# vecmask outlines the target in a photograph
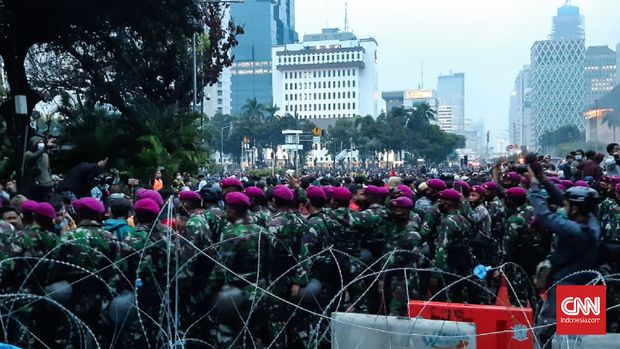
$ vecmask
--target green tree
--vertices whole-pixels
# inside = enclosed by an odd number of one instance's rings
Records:
[[[259,122],[264,121],[266,109],[264,104],[259,103],[256,98],[246,100],[246,105],[243,105],[241,111],[243,116],[247,117],[251,121]]]
[[[609,126],[608,127],[612,128],[613,136],[614,141],[616,138],[616,129],[620,124],[620,111],[614,109],[610,112],[607,112],[605,116],[603,117],[602,122],[603,124],[607,124]]]
[[[280,109],[277,105],[269,105],[264,108],[264,110],[267,114],[267,117],[270,118],[274,118],[278,117],[277,114]]]
[[[0,55],[4,61],[9,87],[9,97],[0,106],[0,113],[4,118],[13,144],[22,144],[20,140],[29,123],[27,118],[17,117],[14,112],[14,99],[16,95],[26,95],[28,115],[42,98],[41,89],[49,86],[48,77],[54,77],[58,88],[82,94],[89,99],[112,105],[125,116],[137,115],[141,99],[162,106],[175,106],[181,110],[188,111],[192,88],[191,39],[194,33],[207,33],[211,44],[203,46],[206,50],[198,77],[206,82],[216,82],[222,69],[232,63],[231,48],[237,44],[236,36],[243,32],[242,28],[222,22],[224,7],[214,3],[203,5],[194,0],[138,0],[126,1],[112,0],[68,1],[36,0],[0,0]],[[29,54],[35,54],[43,58],[36,64],[47,64],[57,70],[44,74],[28,75],[27,66],[35,72],[38,67],[24,64]],[[67,66],[54,65],[58,57],[66,59]],[[64,73],[70,74],[68,79],[62,78]],[[13,147],[19,152],[20,147]],[[49,69],[38,69],[45,72]]]

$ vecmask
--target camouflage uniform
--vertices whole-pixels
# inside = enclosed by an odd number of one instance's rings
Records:
[[[256,287],[266,288],[267,275],[264,262],[269,244],[267,240],[268,234],[264,228],[248,222],[239,221],[227,225],[222,232],[222,242],[218,251],[219,259],[223,266],[217,265],[215,266],[208,285],[208,293],[212,295],[215,306],[212,318],[214,325],[210,331],[212,344],[217,348],[235,348],[252,347],[250,336],[260,338],[264,341],[271,339],[260,326],[266,323],[266,314],[269,297]],[[236,309],[227,309],[218,307],[218,295],[228,292],[234,289],[241,290],[242,300],[236,304]],[[248,320],[246,329],[244,331],[244,324]]]
[[[437,234],[435,258],[434,261],[435,267],[443,271],[464,276],[468,276],[471,272],[472,268],[475,263],[472,250],[469,245],[469,241],[473,233],[471,223],[457,211],[443,215],[437,226]],[[471,286],[468,282],[463,281],[454,285],[448,291],[447,295],[440,295],[439,299],[447,299],[453,302],[466,302],[469,298]],[[450,284],[457,280],[455,277],[445,274],[438,276],[443,279],[446,285]],[[479,290],[472,290],[478,293]]]
[[[386,222],[386,238],[384,254],[395,252],[390,257],[387,266],[388,269],[403,269],[388,272],[385,278],[384,284],[386,289],[385,295],[387,299],[388,309],[388,314],[396,316],[407,316],[407,303],[409,299],[419,299],[419,280],[417,271],[409,269],[416,268],[419,263],[420,255],[415,250],[421,243],[421,237],[419,233],[421,222],[416,214],[414,219],[410,220],[404,225],[399,226],[395,221],[391,219]]]
[[[220,241],[221,235],[224,228],[228,223],[226,216],[225,211],[216,206],[208,208],[204,211],[203,215],[206,221],[208,226],[211,233],[211,238],[213,243],[216,243]]]
[[[492,230],[491,228],[493,238],[497,241],[502,241],[505,233],[504,228],[505,228],[506,210],[504,203],[497,197],[492,200],[486,202],[486,207],[491,217],[492,223]]]
[[[166,298],[170,299],[170,304],[176,304],[174,297],[175,280],[171,277],[169,284],[167,278],[168,270],[174,270],[177,259],[173,249],[169,252],[168,246],[174,243],[169,233],[168,228],[158,223],[152,224],[139,224],[125,237],[125,242],[129,248],[127,257],[127,278],[135,287],[135,293],[137,297],[137,304],[140,310],[139,321],[127,324],[123,334],[119,338],[118,347],[160,347],[170,339],[166,337],[166,331],[172,319]],[[184,279],[181,274],[177,280],[181,283]]]
[[[50,283],[61,281],[68,281],[72,286],[71,300],[67,307],[71,312],[82,320],[97,336],[98,343],[109,343],[111,334],[104,330],[105,322],[103,315],[104,306],[114,297],[120,281],[124,278],[120,269],[114,264],[120,257],[120,246],[116,235],[104,230],[100,224],[96,222],[81,223],[76,230],[67,232],[61,236],[59,246],[52,254],[53,258],[64,262],[64,264],[54,263],[50,272]],[[67,333],[71,333],[71,324],[62,324],[58,326],[58,339],[67,337]],[[78,347],[83,340],[89,341],[90,335],[85,338],[80,338],[74,334],[70,341]]]
[[[280,298],[290,299],[290,290],[293,285],[305,286],[308,282],[307,277],[310,263],[306,246],[302,240],[305,233],[306,223],[301,215],[292,211],[286,211],[275,214],[268,227],[269,248],[267,266],[269,275],[270,291]],[[275,338],[274,346],[278,348],[286,348],[294,346],[300,346],[308,335],[309,330],[297,314],[296,309],[271,296],[268,300],[271,334]]]
[[[527,204],[519,207],[506,219],[506,234],[503,241],[504,251],[504,261],[514,263],[520,266],[520,268],[512,264],[508,264],[505,269],[506,276],[511,283],[515,292],[509,291],[511,303],[516,306],[520,303],[523,306],[527,306],[529,301],[530,306],[535,306],[535,292],[532,292],[533,278],[535,274],[537,265],[545,258],[546,254],[540,234],[534,230],[531,224],[534,219],[534,215],[533,208]]]
[[[31,227],[27,230],[15,232],[15,236],[3,242],[2,249],[2,259],[0,279],[0,293],[4,294],[19,293],[41,295],[45,294],[44,287],[49,284],[48,277],[51,262],[38,260],[43,257],[50,258],[48,254],[57,246],[58,238],[55,233],[44,230],[38,227]],[[61,318],[65,315],[45,302],[33,302],[33,299],[25,299],[12,302],[7,302],[2,306],[7,308],[12,307],[11,320],[3,319],[3,327],[7,330],[8,338],[2,337],[2,341],[11,343],[25,347],[35,347],[37,344],[34,335],[49,345],[55,341],[55,323],[50,322],[50,318]]]
[[[617,201],[613,198],[607,198],[599,203],[595,211],[595,214],[600,223],[603,228],[606,226],[607,222],[610,218],[610,214],[613,209],[618,207]]]
[[[602,235],[601,239],[602,249],[606,252],[601,255],[603,265],[601,269],[604,274],[609,275],[620,273],[620,258],[618,255],[620,251],[620,207],[614,199],[613,203],[609,203],[609,211],[602,217],[605,217],[602,223]],[[613,280],[607,280],[607,308],[620,304],[620,282]],[[616,333],[620,332],[620,309],[617,308],[607,311],[607,331],[611,333]]]
[[[268,224],[271,220],[271,214],[268,210],[261,207],[254,211],[250,211],[249,214],[249,218],[251,222],[260,226],[264,228],[267,228]]]
[[[479,263],[489,266],[495,265],[499,263],[499,257],[500,253],[496,251],[501,248],[492,237],[491,230],[492,222],[491,217],[487,209],[482,204],[470,211],[469,215],[465,216],[471,222],[474,234],[470,243],[474,253]]]

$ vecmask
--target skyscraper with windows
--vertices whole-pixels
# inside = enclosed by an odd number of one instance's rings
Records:
[[[531,84],[530,86],[531,71],[530,67],[526,65],[519,72],[515,80],[515,85],[510,97],[509,132],[510,143],[530,147],[534,144],[532,117],[531,100]]]
[[[255,99],[260,103],[273,105],[272,88],[272,46],[281,45],[297,42],[297,34],[295,30],[294,11],[294,0],[246,0],[242,3],[232,4],[230,9],[233,22],[244,27],[245,33],[238,37],[239,44],[232,51],[235,58],[231,71],[232,77],[231,95],[232,109],[232,114],[238,114],[249,99]]]
[[[591,46],[586,49],[585,58],[585,85],[586,90],[585,103],[586,107],[590,107],[599,99],[610,92],[616,85],[616,53],[607,46]]]
[[[335,123],[335,119],[369,115],[376,117],[379,111],[379,100],[377,70],[377,42],[372,38],[357,38],[353,33],[340,31],[336,28],[326,28],[321,33],[305,35],[302,43],[277,46],[273,46],[273,99],[284,114],[289,114],[301,119],[312,119],[320,128]]]
[[[438,80],[437,91],[439,99],[439,105],[451,107],[453,117],[452,126],[452,130],[458,132],[464,130],[465,122],[464,74],[465,73],[451,73],[447,75],[439,75]]]
[[[582,18],[577,7],[569,5],[565,5],[558,9],[557,15],[553,19],[553,28],[549,40],[535,42],[531,49],[531,73],[530,82],[532,90],[532,114],[535,142],[539,144],[539,139],[545,132],[552,131],[564,126],[573,125],[583,129],[583,119],[580,114],[583,110],[585,105],[585,84],[584,80],[585,62],[585,41]]]

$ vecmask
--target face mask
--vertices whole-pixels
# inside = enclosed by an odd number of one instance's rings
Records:
[[[575,158],[576,161],[581,161],[582,160],[582,156],[581,155],[577,155]]]
[[[45,144],[43,143],[38,143],[37,146],[37,150],[41,150],[45,148]]]

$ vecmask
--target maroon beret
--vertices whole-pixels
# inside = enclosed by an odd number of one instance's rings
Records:
[[[330,185],[327,185],[322,187],[325,193],[328,198],[332,198],[333,196],[334,187]]]
[[[520,181],[521,177],[517,172],[512,171],[505,174],[504,175],[504,179],[507,179],[513,181]]]
[[[448,200],[460,200],[461,198],[461,194],[457,191],[453,189],[446,189],[440,192],[440,198]]]
[[[319,186],[310,186],[306,191],[308,199],[318,199],[327,200],[327,196],[323,189]]]
[[[136,198],[139,200],[148,198],[152,200],[158,205],[163,208],[164,203],[163,198],[162,198],[160,193],[154,190],[150,190],[145,189],[136,191]]]
[[[78,213],[86,211],[90,211],[95,212],[100,214],[105,212],[105,208],[103,204],[98,200],[94,198],[90,197],[87,197],[76,200],[73,204],[74,208]]]
[[[483,195],[485,194],[485,189],[481,186],[476,185],[471,188],[470,192],[474,192]]]
[[[510,188],[505,191],[506,197],[515,198],[523,198],[527,197],[527,191],[524,189],[520,187],[512,187],[514,188]]]
[[[466,190],[464,191],[469,191],[471,190],[471,186],[466,181],[460,180],[456,182],[459,185],[463,188]]]
[[[400,193],[402,197],[407,197],[405,198],[413,199],[414,198],[414,194],[412,190],[406,185],[400,184],[402,185],[398,185],[396,188]]]
[[[236,178],[230,177],[231,178],[227,178],[221,181],[220,186],[221,188],[232,187],[236,187],[240,189],[243,189],[243,185],[240,180]]]
[[[390,205],[394,207],[408,208],[412,208],[413,206],[413,202],[410,198],[402,196],[390,201]]]
[[[567,189],[561,184],[555,184],[557,188],[558,189],[563,192]]]
[[[160,206],[153,200],[149,198],[144,198],[146,199],[141,199],[137,201],[134,205],[134,211],[138,213],[151,213],[157,215],[160,213]]]
[[[272,194],[273,197],[276,198],[286,201],[293,201],[294,199],[294,195],[292,191],[287,187],[283,185],[278,185],[273,189]]]
[[[383,187],[378,187],[373,185],[369,185],[366,189],[365,187],[364,193],[367,195],[376,196],[382,198],[387,198],[388,195],[389,197],[389,191],[387,188]]]
[[[249,207],[251,205],[249,197],[245,194],[240,192],[231,192],[226,195],[224,200],[226,204]]]
[[[332,195],[333,199],[337,200],[338,201],[347,201],[351,200],[352,196],[351,192],[346,188],[342,187],[335,187],[337,188],[333,188]]]
[[[573,187],[574,185],[574,183],[570,180],[561,180],[560,183],[565,188],[567,189]]]
[[[182,191],[178,194],[179,200],[183,201],[187,201],[200,203],[201,202],[201,198],[199,194],[193,191],[189,190],[185,191]]]
[[[256,197],[264,197],[265,195],[263,190],[255,186],[251,186],[245,189],[245,194],[249,197],[251,198]]]
[[[46,202],[41,202],[43,203],[38,203],[34,208],[33,212],[41,216],[46,217],[50,219],[55,219],[56,217],[56,212],[52,205]]]
[[[574,186],[579,187],[589,187],[588,183],[582,180],[577,180],[574,185]]]
[[[529,178],[525,177],[522,177],[520,183],[525,185],[529,185],[530,183],[530,182]]]
[[[497,190],[498,188],[497,184],[494,182],[487,182],[482,185],[482,187],[486,190]]]
[[[31,200],[27,200],[21,204],[20,209],[23,214],[29,214],[34,212],[38,204],[36,201]]]
[[[443,190],[447,188],[447,187],[446,183],[442,180],[438,179],[431,179],[426,182],[429,188],[431,188],[439,190]]]

